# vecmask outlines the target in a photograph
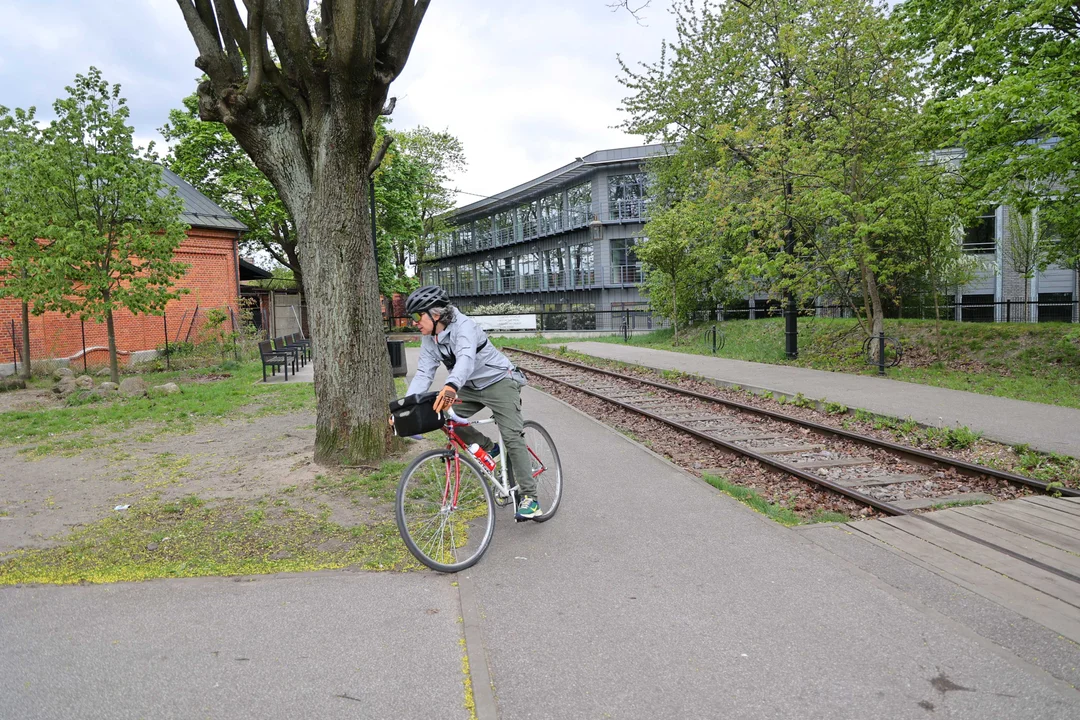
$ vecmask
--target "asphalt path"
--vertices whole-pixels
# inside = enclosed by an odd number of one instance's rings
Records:
[[[478,720],[530,718],[1018,718],[1074,718],[1080,716],[1079,694],[962,627],[922,610],[797,533],[777,526],[618,434],[530,387],[523,395],[526,415],[549,428],[562,454],[566,491],[558,516],[546,524],[512,523],[510,509],[500,511],[494,541],[481,564],[459,576],[350,572],[160,581],[102,586],[0,588],[0,718],[466,718],[462,641],[472,670]]]

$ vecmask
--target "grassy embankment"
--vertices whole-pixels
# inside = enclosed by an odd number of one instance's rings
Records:
[[[1056,323],[1035,324],[943,323],[940,343],[932,321],[892,320],[886,322],[886,335],[900,338],[904,352],[901,366],[887,369],[888,377],[898,380],[1048,404],[1080,408],[1080,326]],[[727,341],[717,357],[852,373],[874,374],[877,369],[867,365],[862,352],[862,337],[854,320],[800,319],[800,358],[789,362],[783,352],[783,321],[778,318],[748,321],[728,321],[720,324]],[[673,331],[664,330],[632,337],[631,344],[651,348],[711,355],[706,326],[699,326],[680,333],[680,345],[673,345]],[[608,337],[596,339],[622,343],[622,338]]]

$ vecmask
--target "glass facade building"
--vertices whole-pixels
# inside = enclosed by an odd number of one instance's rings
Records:
[[[449,219],[450,231],[427,242],[421,262],[422,281],[444,287],[457,305],[466,311],[478,305],[509,302],[540,311],[597,311],[645,306],[638,289],[642,279],[641,266],[634,252],[634,245],[642,240],[648,215],[646,161],[651,157],[669,155],[675,148],[662,144],[595,152],[543,176],[453,211]]]

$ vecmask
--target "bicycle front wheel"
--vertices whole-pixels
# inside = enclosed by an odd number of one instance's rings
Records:
[[[530,472],[537,480],[537,499],[543,514],[531,518],[537,522],[544,522],[552,518],[558,509],[562,496],[562,471],[558,452],[550,435],[539,423],[530,420],[523,423],[524,435],[530,458],[531,465]]]
[[[479,561],[492,539],[495,520],[494,503],[491,491],[473,460],[450,450],[432,450],[419,455],[404,471],[397,491],[396,516],[399,531],[410,552],[423,564],[436,571],[451,573],[470,567]]]

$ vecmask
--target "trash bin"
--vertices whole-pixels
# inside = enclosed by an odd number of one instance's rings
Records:
[[[393,377],[405,377],[408,371],[405,350],[405,342],[400,340],[393,340],[387,339],[387,346]]]

